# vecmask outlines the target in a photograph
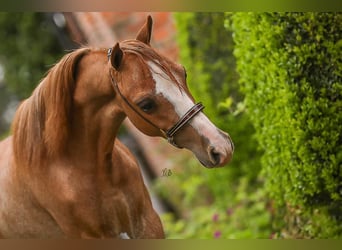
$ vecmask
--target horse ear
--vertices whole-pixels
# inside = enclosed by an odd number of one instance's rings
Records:
[[[151,36],[152,30],[152,23],[153,25],[152,17],[149,15],[144,25],[139,31],[136,37],[136,40],[138,40],[148,45],[150,45]]]
[[[110,56],[110,60],[113,67],[118,71],[122,63],[123,57],[123,52],[120,47],[118,42],[116,44],[112,49],[111,55]]]

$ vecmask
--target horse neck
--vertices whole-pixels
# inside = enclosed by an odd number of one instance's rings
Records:
[[[107,70],[107,61],[106,54],[98,52],[99,56],[95,57],[84,58],[79,66],[79,72],[83,72],[76,82],[76,87],[74,95],[74,103],[72,111],[72,118],[68,143],[68,156],[79,161],[83,161],[88,165],[96,166],[99,164],[105,164],[108,160],[112,153],[115,139],[121,124],[125,116],[117,102],[111,82],[109,74]]]
[[[87,49],[81,49],[65,56],[49,73],[36,89],[30,98],[23,102],[18,110],[12,127],[13,137],[14,158],[17,166],[21,168],[26,167],[29,171],[55,165],[64,165],[91,166],[95,167],[108,161],[113,149],[114,142],[120,125],[125,117],[125,115],[116,103],[114,91],[109,77],[107,56],[105,51],[91,51]],[[91,100],[83,99],[90,96]]]
[[[125,116],[118,107],[114,107],[111,113],[111,119],[106,119],[106,112],[108,112],[109,107],[103,107],[95,112],[90,112],[90,108],[83,107],[81,108],[76,108],[74,114],[70,134],[67,147],[68,157],[73,161],[82,162],[82,166],[88,167],[86,166],[92,167],[100,165],[108,164],[113,150],[115,140],[120,126],[125,117]]]

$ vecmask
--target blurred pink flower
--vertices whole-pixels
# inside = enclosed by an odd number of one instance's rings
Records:
[[[219,219],[219,214],[217,213],[215,213],[212,218],[213,223],[214,222],[217,222]]]
[[[226,211],[226,214],[230,216],[231,215],[232,215],[234,210],[232,208],[228,208]]]
[[[222,231],[216,230],[214,233],[214,238],[218,239],[219,238],[220,238],[222,233],[220,232]]]
[[[277,235],[274,231],[272,234],[271,232],[271,236],[270,234],[269,239],[275,239]]]

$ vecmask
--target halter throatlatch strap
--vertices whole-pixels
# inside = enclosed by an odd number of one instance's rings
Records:
[[[185,113],[179,120],[176,124],[169,129],[165,131],[166,130],[161,129],[149,120],[135,108],[121,92],[116,81],[115,82],[110,69],[110,76],[112,84],[114,88],[127,105],[139,116],[146,122],[158,129],[167,140],[169,143],[176,147],[181,148],[181,147],[177,145],[174,141],[174,135],[194,117],[200,112],[204,109],[204,105],[200,102],[196,104]],[[108,49],[107,55],[109,60],[111,55],[112,49]]]

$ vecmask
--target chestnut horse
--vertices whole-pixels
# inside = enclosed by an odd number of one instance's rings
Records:
[[[233,151],[233,145],[228,135],[216,128],[202,112],[203,105],[195,103],[186,85],[186,74],[184,68],[160,55],[150,45],[152,20],[149,16],[136,38],[118,43],[110,50],[85,48],[79,49],[66,55],[52,68],[34,91],[32,95],[21,104],[16,114],[12,127],[13,135],[0,142],[0,235],[4,238],[154,238],[164,238],[164,233],[160,219],[152,206],[148,192],[144,184],[137,162],[129,151],[116,137],[120,125],[127,116],[138,129],[147,135],[165,137],[174,145],[191,150],[203,165],[209,167],[222,166],[230,161]]]

